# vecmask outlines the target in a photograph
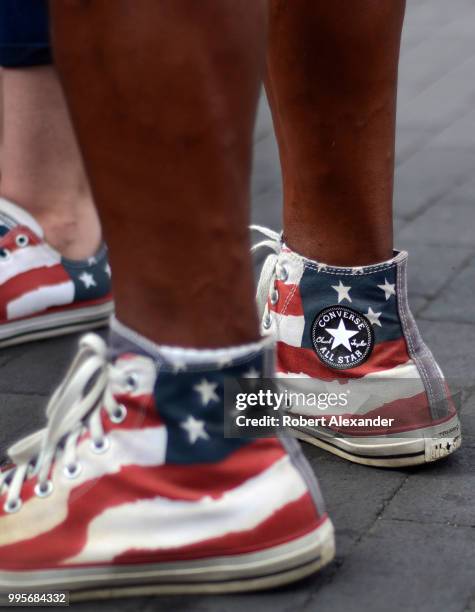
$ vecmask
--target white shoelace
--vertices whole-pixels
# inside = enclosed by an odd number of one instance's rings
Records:
[[[92,450],[99,453],[107,449],[101,417],[101,410],[105,410],[113,422],[119,423],[126,417],[126,410],[113,396],[112,389],[115,384],[124,384],[124,372],[120,371],[107,361],[106,343],[96,334],[87,334],[80,340],[78,352],[63,381],[51,398],[46,409],[47,421],[46,427],[22,439],[9,448],[8,454],[14,466],[4,473],[0,473],[0,494],[7,492],[4,509],[8,513],[17,512],[21,506],[21,491],[25,480],[38,476],[34,494],[44,498],[52,492],[52,485],[49,476],[53,461],[60,458],[64,466],[65,475],[73,478],[78,475],[79,465],[76,460],[76,448],[79,437],[88,430],[90,433]]]
[[[281,234],[275,231],[265,227],[251,224],[250,229],[259,232],[268,238],[261,241],[252,247],[251,252],[254,252],[262,248],[270,248],[273,252],[266,259],[262,267],[256,294],[256,301],[260,318],[263,317],[271,288],[274,287],[275,279],[278,278],[282,280],[286,280],[286,272],[284,268],[279,270],[278,261],[278,255],[282,248]]]

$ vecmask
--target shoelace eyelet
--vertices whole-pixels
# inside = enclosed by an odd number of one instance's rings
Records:
[[[82,465],[78,462],[75,463],[66,465],[63,470],[64,475],[68,478],[71,479],[75,479],[80,474],[82,470]]]
[[[53,489],[53,483],[49,480],[42,483],[38,482],[35,486],[34,488],[34,492],[37,497],[43,498],[47,497],[52,493]]]
[[[9,501],[4,504],[3,509],[5,513],[12,514],[18,512],[22,506],[22,500],[18,498],[19,499]]]
[[[9,260],[11,255],[9,250],[4,248],[5,249],[0,249],[0,260],[1,262],[5,262]]]
[[[23,234],[20,234],[16,236],[15,241],[17,246],[21,248],[26,247],[29,243],[29,239],[27,235]]]
[[[272,324],[272,319],[270,313],[266,313],[266,314],[264,317],[262,324],[264,328],[264,329],[269,330]]]
[[[117,424],[122,423],[125,419],[127,415],[127,411],[126,407],[122,404],[119,404],[115,410],[109,416],[109,418],[113,423]]]
[[[138,387],[138,376],[136,373],[132,373],[128,375],[127,376],[125,382],[128,391],[135,391]]]
[[[109,448],[110,444],[108,438],[104,437],[100,440],[96,440],[98,441],[91,440],[90,447],[93,452],[97,454],[101,454],[106,452]]]
[[[278,302],[279,298],[279,294],[278,290],[274,288],[271,293],[270,298],[270,300],[271,304],[275,306]]]
[[[279,268],[277,275],[278,280],[285,282],[287,281],[289,277],[289,273],[287,269],[284,265],[280,265]]]

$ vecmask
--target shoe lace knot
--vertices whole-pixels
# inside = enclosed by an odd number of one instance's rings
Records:
[[[107,449],[107,443],[103,428],[102,411],[106,412],[111,420],[117,424],[126,417],[126,408],[119,403],[114,394],[119,392],[131,384],[125,371],[117,368],[107,360],[107,345],[97,334],[87,334],[80,339],[78,352],[64,379],[52,396],[46,408],[47,423],[44,428],[20,440],[8,449],[8,454],[13,466],[0,474],[0,495],[7,493],[3,510],[8,513],[16,512],[22,506],[21,497],[22,488],[26,480],[36,477],[37,481],[34,491],[37,496],[45,497],[51,493],[53,484],[49,479],[54,460],[62,460],[66,477],[75,478],[81,469],[76,457],[76,449],[79,438],[86,433],[90,433],[91,449],[99,453]]]

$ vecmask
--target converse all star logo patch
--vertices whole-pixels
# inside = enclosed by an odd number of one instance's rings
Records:
[[[355,310],[345,306],[336,305],[325,308],[317,314],[311,328],[311,336],[314,349],[320,360],[329,367],[337,369],[347,369],[357,367],[369,358],[374,345],[374,333],[370,322],[368,318]]]

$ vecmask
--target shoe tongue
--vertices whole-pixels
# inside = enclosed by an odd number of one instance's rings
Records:
[[[44,235],[43,230],[37,221],[26,210],[3,198],[0,198],[0,237],[4,235],[17,226],[26,226],[42,239]]]

